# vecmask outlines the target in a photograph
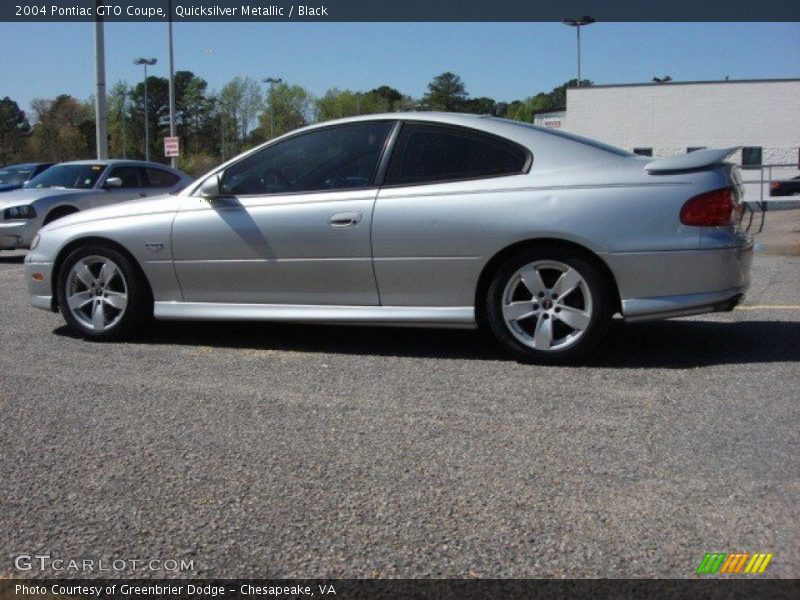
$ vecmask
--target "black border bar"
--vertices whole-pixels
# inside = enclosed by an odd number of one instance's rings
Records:
[[[115,600],[147,600],[164,599],[187,600],[227,600],[236,598],[294,600],[308,599],[345,600],[362,599],[379,600],[507,600],[568,599],[572,600],[612,598],[616,600],[693,599],[792,600],[800,597],[800,583],[797,579],[724,578],[685,579],[630,579],[524,580],[456,579],[446,580],[372,579],[364,580],[342,579],[277,579],[265,580],[243,579],[189,580],[185,579],[135,580],[109,579],[0,579],[0,600],[19,599],[40,600],[58,598],[101,598]],[[149,588],[145,593],[124,593],[125,588]],[[269,593],[271,587],[281,593]]]
[[[501,0],[490,2],[457,0],[3,0],[0,4],[0,22],[88,22],[96,19],[96,4],[105,7],[100,16],[107,21],[165,22],[169,18],[171,5],[173,22],[203,21],[236,22],[544,22],[590,15],[599,21],[636,22],[737,22],[800,21],[800,2],[793,0],[672,0],[665,2],[638,0]]]

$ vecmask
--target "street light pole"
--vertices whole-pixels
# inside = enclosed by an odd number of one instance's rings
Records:
[[[173,47],[172,0],[169,0],[168,5],[169,14],[168,27],[169,63],[169,115],[170,137],[176,137],[175,111],[175,89],[174,72]],[[176,168],[176,156],[171,156],[171,167]]]
[[[577,87],[581,87],[581,56],[580,33],[581,26],[589,25],[597,21],[593,18],[588,16],[584,16],[578,19],[564,19],[563,24],[574,27],[576,28],[577,36],[576,35],[577,43]]]
[[[268,83],[270,87],[270,139],[274,138],[274,122],[275,118],[274,95],[274,85],[282,82],[282,78],[275,78],[269,77],[263,80],[263,82]]]
[[[134,65],[143,65],[144,69],[144,108],[145,142],[145,160],[150,161],[149,135],[148,114],[148,99],[147,76],[147,65],[151,66],[157,64],[157,58],[152,58],[148,59],[144,58],[139,58],[134,61]]]

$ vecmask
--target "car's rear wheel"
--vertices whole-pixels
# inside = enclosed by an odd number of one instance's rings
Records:
[[[587,354],[599,344],[607,332],[613,312],[613,296],[609,284],[597,268],[580,253],[568,248],[553,247],[521,252],[511,257],[498,269],[489,285],[486,302],[488,325],[497,339],[520,360],[551,364],[571,362]]]
[[[57,293],[60,310],[69,327],[77,334],[88,339],[101,340],[116,340],[128,337],[142,325],[148,316],[150,301],[146,285],[139,271],[129,258],[113,248],[102,246],[86,246],[73,251],[64,262],[59,272]]]

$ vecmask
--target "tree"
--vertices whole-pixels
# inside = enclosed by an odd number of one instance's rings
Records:
[[[468,113],[481,114],[496,115],[497,105],[496,101],[487,97],[476,98],[468,99],[463,101],[461,110]]]
[[[223,87],[217,99],[217,107],[227,143],[233,148],[238,151],[246,139],[257,119],[259,112],[263,109],[264,103],[258,83],[254,79],[247,77],[242,78],[237,76]]]
[[[268,94],[266,107],[259,117],[259,126],[263,139],[269,139],[308,124],[312,116],[313,108],[313,99],[310,93],[301,86],[282,82],[274,85],[273,90]],[[271,131],[271,120],[274,113],[274,132]]]
[[[147,113],[145,117],[144,100],[144,82],[138,82],[130,92],[129,119],[129,131],[131,135],[128,144],[131,149],[130,154],[138,158],[144,158],[146,154],[144,147],[144,136],[145,132],[144,121],[147,118],[151,158],[156,160],[163,156],[162,135],[161,125],[166,119],[168,123],[169,109],[169,81],[165,78],[153,76],[148,76],[147,81]]]
[[[175,76],[175,111],[176,133],[183,138],[183,151],[188,151],[194,138],[195,146],[201,145],[208,120],[214,108],[206,95],[207,82],[188,71],[176,71]],[[169,84],[168,79],[149,75],[147,79],[148,95],[147,117],[149,134],[151,159],[163,160],[163,138],[169,135]],[[134,154],[140,158],[144,156],[144,83],[139,81],[130,92],[130,104],[128,113],[129,135],[128,143]]]
[[[333,88],[320,98],[316,99],[315,104],[317,122],[364,114],[372,114],[391,111],[391,103],[386,97],[374,91],[365,93]],[[398,99],[403,99],[401,94]]]
[[[29,152],[40,161],[58,162],[92,157],[95,153],[94,142],[94,118],[89,104],[80,102],[68,95],[61,95],[52,100],[44,99],[34,99],[31,104],[36,120],[29,142]]]
[[[216,154],[220,138],[216,108],[216,96],[207,92],[208,85],[206,81],[189,71],[177,71],[175,78],[176,114],[176,134],[181,137],[182,154],[186,155],[190,153],[211,154]]]
[[[30,125],[26,116],[25,112],[20,109],[17,103],[8,97],[4,97],[0,102],[0,165],[6,164],[14,159],[21,152],[25,138],[30,132]]]
[[[522,101],[515,101],[508,105],[505,115],[506,118],[527,122],[533,122],[535,113],[540,111],[549,109],[553,106],[550,94],[540,93],[535,96],[531,96]]]
[[[131,144],[128,113],[128,97],[131,91],[125,81],[118,81],[110,88],[107,98],[107,125],[109,140],[109,156],[114,157],[126,158]]]
[[[549,94],[551,101],[551,106],[555,108],[562,108],[566,106],[566,90],[570,87],[577,87],[577,79],[572,79],[565,83],[554,88]],[[593,85],[593,81],[584,79],[585,80],[581,80],[580,87],[589,87]]]
[[[422,99],[422,104],[426,109],[452,112],[462,110],[464,106],[467,96],[465,85],[459,76],[451,72],[446,72],[437,76],[429,83],[427,92]]]
[[[406,97],[396,89],[386,85],[384,85],[373,89],[366,93],[381,102],[386,112],[392,112],[397,110],[403,108],[406,101],[411,99]]]

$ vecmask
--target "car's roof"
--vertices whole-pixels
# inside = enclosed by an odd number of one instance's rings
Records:
[[[346,123],[363,121],[384,120],[417,120],[470,126],[475,126],[477,121],[481,120],[494,119],[491,115],[486,115],[467,113],[458,113],[429,111],[408,111],[404,112],[399,112],[379,113],[349,117],[316,123],[315,126],[324,126],[341,123]]]
[[[121,164],[158,167],[170,169],[170,166],[154,162],[143,161],[132,159],[87,159],[81,160],[63,162],[58,164],[77,165],[112,165]]]
[[[468,127],[503,136],[508,137],[524,144],[526,139],[533,135],[542,140],[552,140],[552,138],[559,138],[564,141],[577,142],[595,149],[621,156],[631,156],[627,151],[594,140],[562,131],[535,125],[531,123],[506,119],[485,114],[416,111],[406,112],[380,113],[350,117],[317,123],[301,129],[309,130],[333,125],[382,120],[401,120],[430,122]],[[293,131],[285,135],[289,136],[297,132]]]
[[[12,164],[6,165],[0,168],[34,168],[40,165],[47,164],[52,165],[54,163],[40,162],[33,162],[31,163],[22,163]]]

